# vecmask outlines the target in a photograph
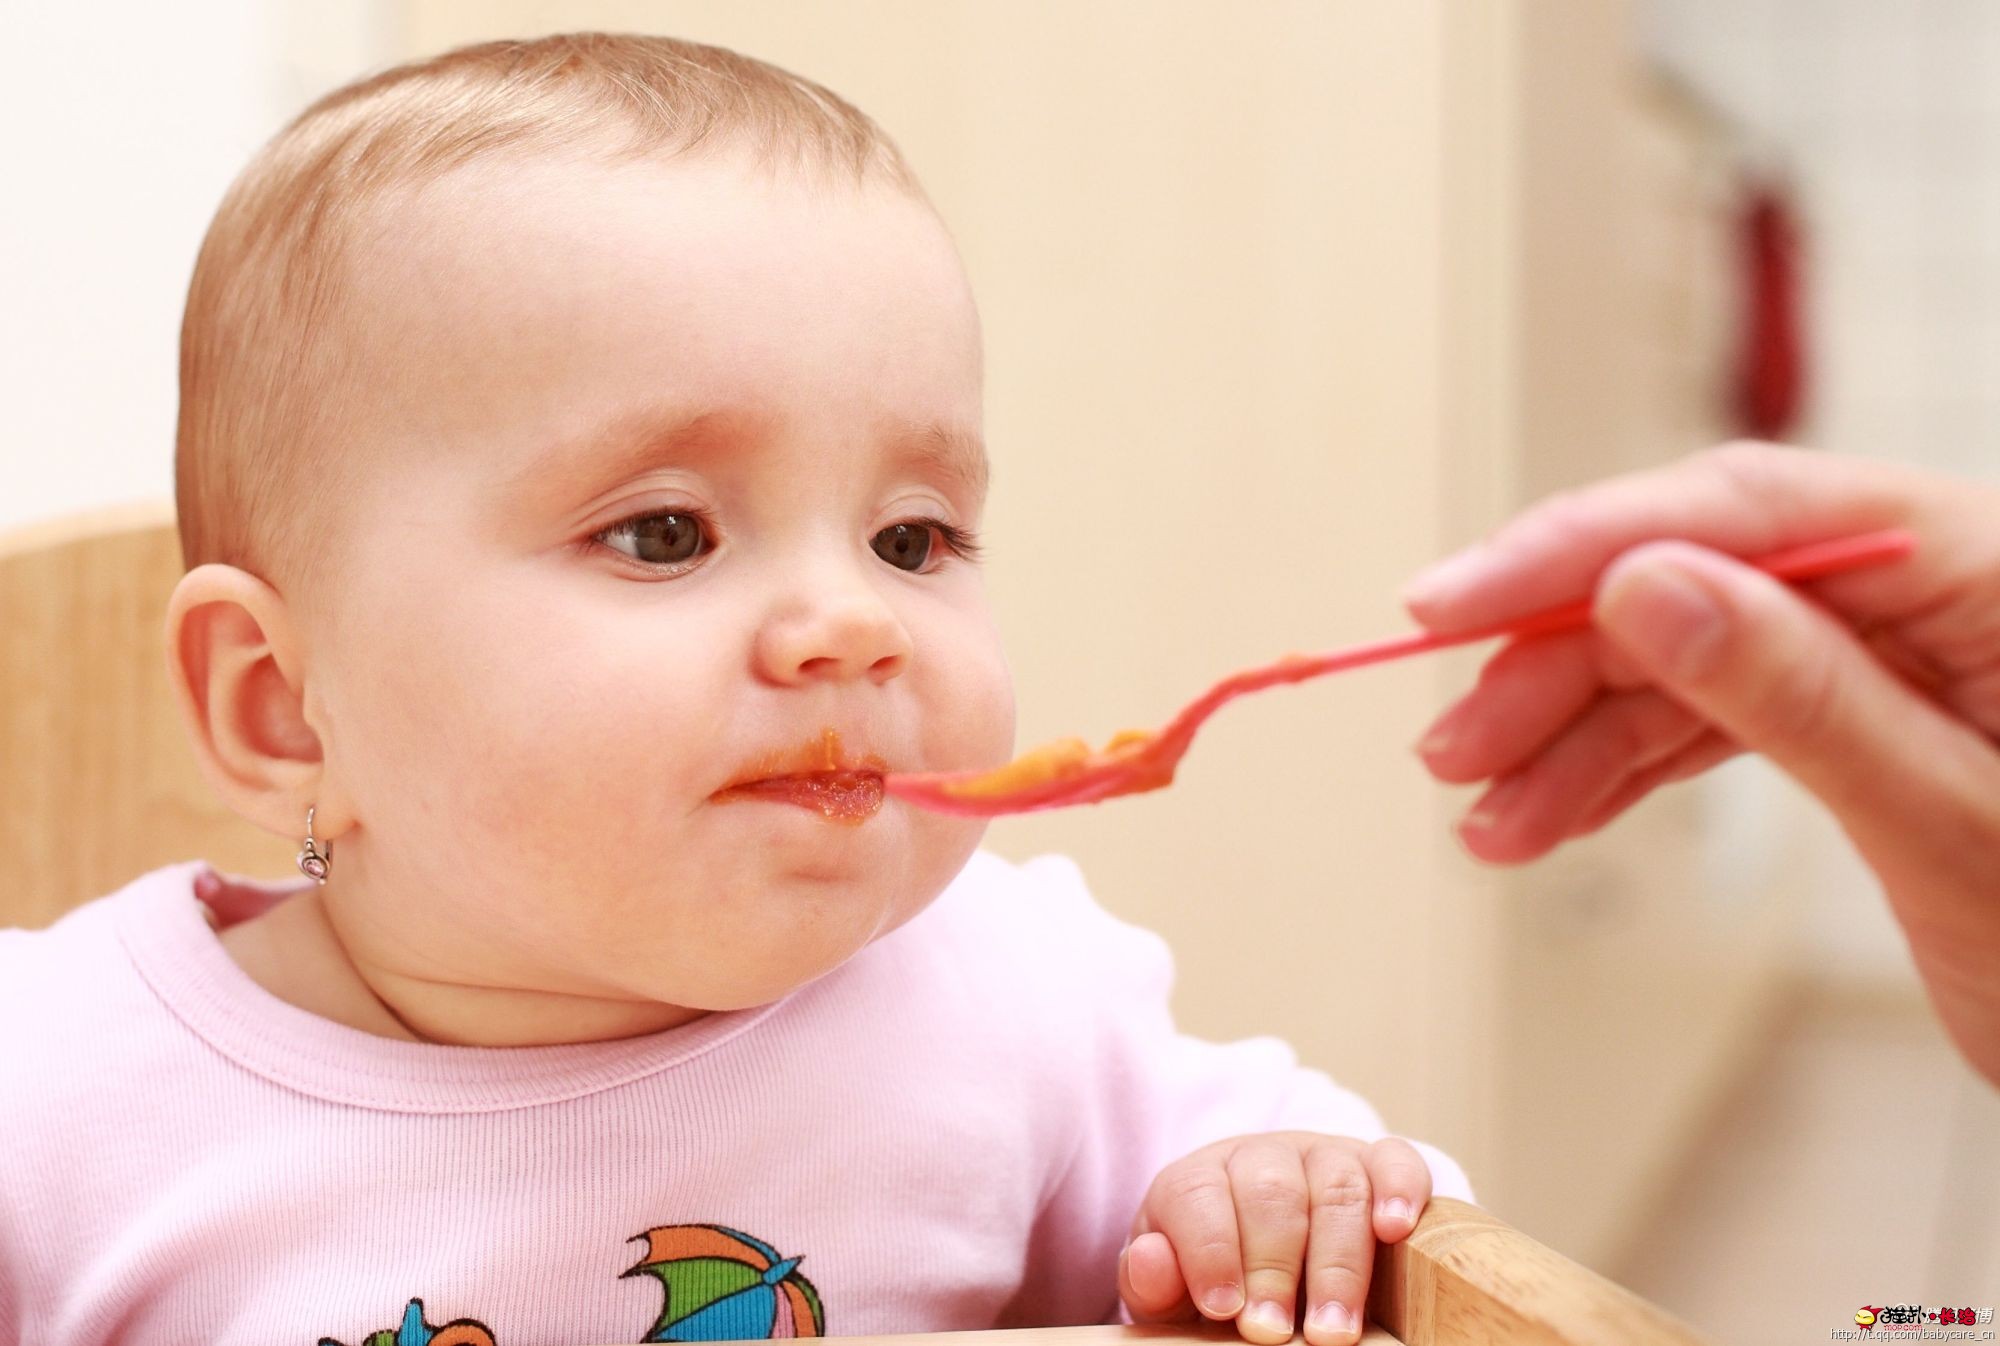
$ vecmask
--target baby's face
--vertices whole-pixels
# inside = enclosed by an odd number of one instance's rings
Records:
[[[345,516],[337,585],[309,632],[330,775],[357,822],[335,847],[334,877],[355,928],[393,929],[413,960],[460,981],[712,1010],[764,1003],[826,971],[921,910],[957,872],[978,842],[980,823],[916,812],[850,776],[724,794],[745,779],[812,771],[972,769],[1004,761],[1014,741],[1012,688],[977,564],[954,553],[953,530],[975,530],[982,508],[982,357],[977,315],[951,240],[926,208],[892,191],[767,182],[732,161],[616,166],[541,160],[457,173],[384,217],[393,228],[360,252],[361,375],[380,402],[355,412],[353,448],[370,459],[363,498],[314,501]]]

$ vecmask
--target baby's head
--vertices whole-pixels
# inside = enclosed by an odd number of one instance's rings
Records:
[[[878,799],[865,771],[990,767],[1012,748],[1012,691],[972,544],[985,490],[979,319],[952,241],[892,144],[866,116],[821,87],[734,53],[664,38],[588,35],[473,47],[363,81],[321,100],[263,150],[227,195],[199,257],[184,324],[177,485],[186,574],[169,608],[169,662],[204,773],[238,813],[279,835],[333,843],[324,906],[347,945],[396,977],[522,993],[515,1005],[604,1002],[594,1021],[641,1032],[702,1011],[764,1003],[828,970],[929,903],[971,854],[981,825]],[[817,781],[834,817],[781,789],[724,792],[748,778],[832,769],[865,773]]]

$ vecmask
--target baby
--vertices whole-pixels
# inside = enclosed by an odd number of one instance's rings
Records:
[[[1175,1031],[1165,942],[1102,911],[1067,858],[1012,863],[977,849],[983,824],[884,801],[881,772],[993,767],[1013,748],[1013,693],[980,569],[982,335],[955,244],[892,144],[868,117],[820,86],[735,53],[671,39],[590,34],[472,47],[373,77],[321,99],[261,152],[226,196],[200,254],[185,314],[176,491],[186,563],[165,624],[171,677],[203,773],[236,813],[301,845],[302,880],[257,882],[191,859],[147,874],[39,932],[0,932],[0,1136],[0,1344],[372,1342],[511,1346],[908,1332],[1115,1321],[1232,1320],[1250,1342],[1355,1340],[1376,1242],[1405,1237],[1432,1192],[1470,1197],[1460,1168],[1433,1148],[1388,1136],[1373,1109],[1267,1037],[1218,1046]]]

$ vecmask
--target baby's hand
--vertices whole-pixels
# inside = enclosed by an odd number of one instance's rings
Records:
[[[1391,1137],[1373,1143],[1301,1131],[1236,1137],[1203,1148],[1167,1166],[1152,1182],[1119,1263],[1119,1292],[1136,1322],[1236,1319],[1241,1337],[1262,1344],[1290,1341],[1302,1279],[1306,1294],[1305,1337],[1312,1346],[1336,1346],[1358,1340],[1376,1242],[1396,1242],[1409,1235],[1432,1192],[1427,1164],[1409,1142]]]

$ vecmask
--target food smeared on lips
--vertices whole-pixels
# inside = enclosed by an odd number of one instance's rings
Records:
[[[788,753],[773,754],[752,765],[737,780],[713,796],[719,801],[752,799],[785,803],[816,811],[829,820],[856,826],[879,811],[884,797],[882,778],[887,763],[872,754],[853,760],[843,752],[837,731],[829,727],[817,738]]]

